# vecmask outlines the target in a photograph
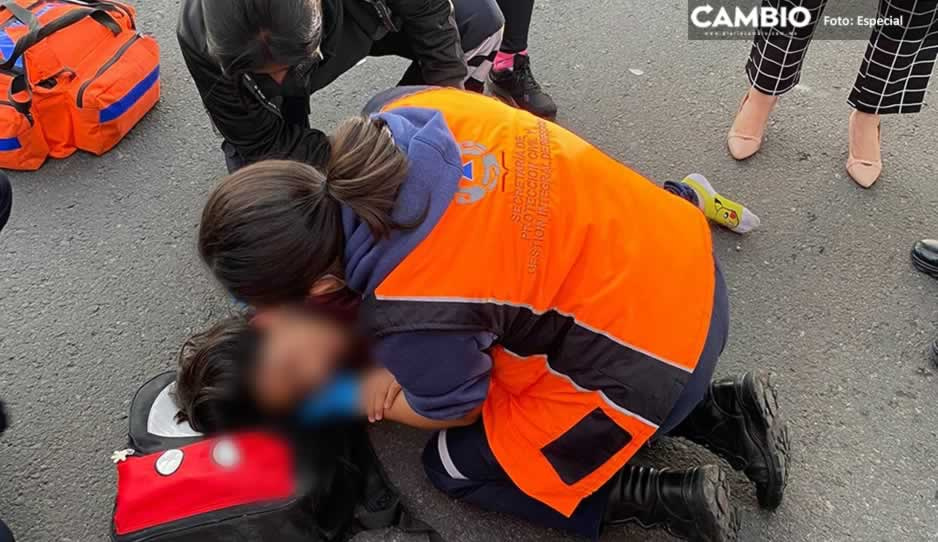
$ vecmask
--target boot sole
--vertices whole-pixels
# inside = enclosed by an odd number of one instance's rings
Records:
[[[746,433],[750,440],[756,444],[767,466],[768,482],[756,484],[758,502],[763,509],[775,509],[781,504],[788,479],[787,475],[790,465],[790,437],[786,420],[779,412],[776,389],[771,374],[764,372],[746,373],[743,379],[743,385],[740,391],[740,398],[743,403],[744,425]]]
[[[705,465],[696,469],[695,474],[699,477],[698,481],[694,486],[698,494],[692,500],[707,503],[708,509],[695,514],[695,532],[686,538],[689,542],[733,542],[738,540],[738,533],[740,525],[740,517],[737,509],[730,499],[730,492],[729,483],[723,470],[715,465]]]

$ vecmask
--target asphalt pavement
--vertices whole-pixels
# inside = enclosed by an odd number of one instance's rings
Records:
[[[938,333],[938,282],[914,272],[907,251],[917,238],[938,235],[938,114],[933,107],[919,115],[885,119],[883,127],[885,175],[871,191],[858,188],[845,174],[847,97],[866,44],[860,41],[814,43],[801,86],[783,100],[773,119],[763,153],[741,165],[725,153],[724,137],[746,86],[743,69],[749,43],[687,41],[686,1],[541,0],[536,8],[531,48],[535,71],[561,106],[560,122],[659,182],[696,171],[708,175],[720,190],[747,203],[763,219],[762,229],[746,238],[717,231],[716,246],[731,292],[732,336],[717,372],[728,375],[755,368],[772,368],[776,372],[795,443],[790,486],[783,506],[773,514],[759,511],[745,479],[734,473],[734,499],[743,509],[742,541],[938,541],[938,371],[928,362],[927,345]],[[9,404],[15,425],[0,441],[0,514],[23,542],[97,542],[107,538],[115,481],[109,454],[124,445],[129,397],[147,377],[171,367],[182,338],[228,312],[228,304],[197,261],[194,246],[199,211],[213,182],[224,173],[223,156],[175,44],[176,0],[145,0],[139,24],[163,43],[163,101],[107,156],[80,155],[46,164],[39,172],[13,175],[16,197],[12,221],[0,237],[0,396]],[[565,536],[449,501],[435,493],[423,476],[418,457],[426,436],[416,431],[382,427],[374,432],[383,457],[411,506],[449,540],[466,542],[566,540]],[[394,59],[369,60],[313,98],[313,120],[325,129],[357,111],[372,94],[394,83],[406,64]],[[664,441],[641,456],[654,464],[679,466],[717,459],[682,441]],[[602,540],[659,542],[672,539],[660,531],[611,529]]]

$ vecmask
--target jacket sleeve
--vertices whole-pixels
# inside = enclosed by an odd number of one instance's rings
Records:
[[[462,88],[468,72],[452,5],[450,0],[388,0],[388,8],[402,20],[402,30],[407,37],[419,65],[424,84]]]
[[[454,420],[465,416],[481,405],[487,397],[493,361],[487,352],[495,337],[489,332],[413,331],[388,335],[375,343],[373,353],[376,360],[393,374],[402,388],[408,403],[416,413],[426,418],[436,420]]]
[[[192,52],[185,43],[179,41],[186,64],[195,82],[204,105],[215,127],[227,141],[233,145],[247,162],[251,163],[268,158],[290,159],[316,165],[322,165],[329,159],[329,139],[323,132],[300,125],[285,122],[278,113],[237,87],[238,82],[224,76],[219,68],[201,56]]]

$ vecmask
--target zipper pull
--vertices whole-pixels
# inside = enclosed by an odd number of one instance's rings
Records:
[[[122,450],[116,451],[111,454],[110,458],[114,464],[126,461],[128,457],[135,454],[135,450],[129,448]]]

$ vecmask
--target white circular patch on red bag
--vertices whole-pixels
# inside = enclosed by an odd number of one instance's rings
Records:
[[[163,453],[157,460],[155,466],[158,473],[164,476],[168,476],[176,472],[179,468],[184,458],[184,453],[178,449],[172,449]]]
[[[212,456],[215,463],[224,468],[234,468],[240,461],[240,454],[237,445],[232,441],[228,439],[222,439],[213,447]]]

